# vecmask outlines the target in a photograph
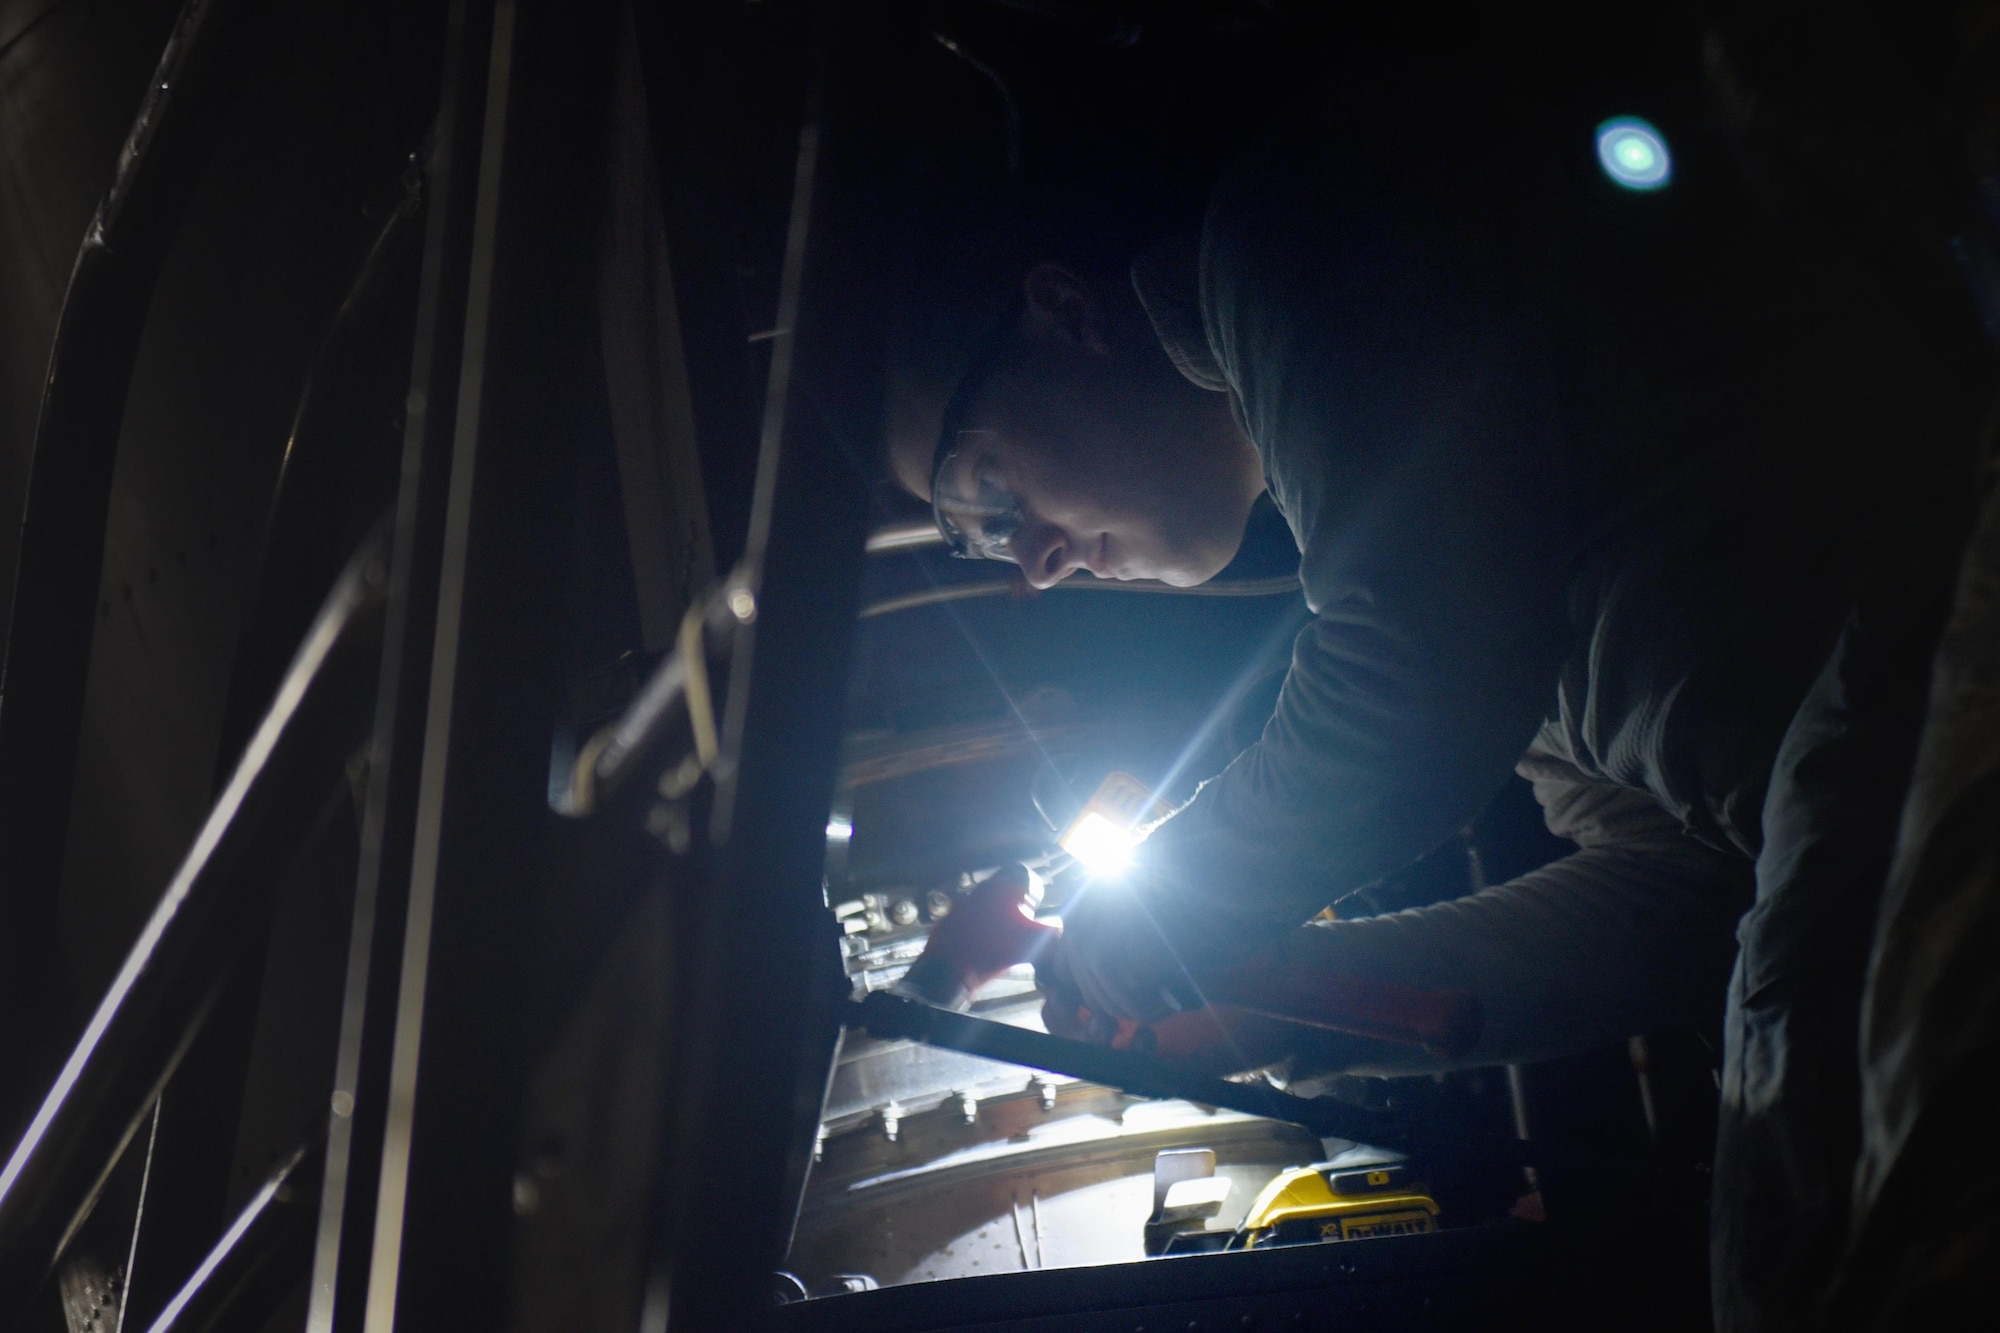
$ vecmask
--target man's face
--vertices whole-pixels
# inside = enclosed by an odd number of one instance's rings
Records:
[[[1148,449],[1118,430],[1090,429],[1085,419],[1024,421],[1049,415],[1031,403],[1004,425],[967,425],[939,477],[947,517],[989,549],[1021,566],[1028,583],[1045,589],[1080,569],[1105,580],[1155,579],[1179,586],[1198,584],[1214,576],[1232,557],[1241,530],[1224,535],[1171,467],[1167,449]],[[954,513],[953,495],[974,501]]]
[[[1101,311],[1079,306],[1068,321],[1036,321],[1033,306],[1024,343],[984,376],[963,409],[936,480],[943,515],[978,547],[1019,564],[1029,584],[1046,589],[1081,568],[1102,579],[1155,579],[1181,587],[1207,582],[1229,562],[1240,544],[1249,501],[1262,486],[1253,453],[1234,431],[1224,397],[1194,388],[1178,375],[1145,328],[1138,346],[1107,334]],[[1246,452],[1252,476],[1243,476]],[[1058,291],[1057,303],[1075,293]]]

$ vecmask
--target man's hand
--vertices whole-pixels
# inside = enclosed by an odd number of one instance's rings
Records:
[[[1108,1043],[1121,1018],[1148,1024],[1204,1004],[1182,960],[1145,907],[1142,892],[1123,883],[1102,883],[1089,887],[1064,913],[1063,935],[1037,961],[1037,981],[1045,996],[1044,1021],[1051,1033]]]
[[[1024,865],[1002,866],[933,929],[923,954],[897,986],[897,990],[942,1008],[963,1009],[979,987],[1016,964],[1035,961],[1057,936],[1056,928],[1036,921],[1030,913],[1040,896],[1040,883]]]
[[[1090,1006],[1071,966],[1072,955],[1058,939],[1036,962],[1037,982],[1045,997],[1042,1015],[1046,1029],[1055,1036],[1152,1055],[1212,1075],[1227,1075],[1280,1057],[1291,1050],[1298,1031],[1285,1024],[1243,1012],[1191,1006],[1156,1019],[1140,1021]]]
[[[1035,965],[1037,985],[1044,997],[1042,1016],[1045,1029],[1053,1036],[1108,1045],[1116,1033],[1116,1021],[1107,1015],[1099,1016],[1087,1007],[1069,970],[1060,937],[1041,953]]]

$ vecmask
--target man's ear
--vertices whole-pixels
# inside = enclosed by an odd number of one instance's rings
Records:
[[[1030,269],[1024,279],[1024,332],[1031,338],[1053,338],[1102,356],[1110,351],[1106,336],[1104,307],[1093,283],[1073,270],[1054,262],[1043,262]]]

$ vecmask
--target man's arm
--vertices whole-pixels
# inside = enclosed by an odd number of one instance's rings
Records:
[[[1334,975],[1422,989],[1466,991],[1480,999],[1486,1022],[1478,1046],[1453,1061],[1382,1043],[1327,1035],[1310,1041],[1316,1060],[1370,1072],[1403,1073],[1552,1057],[1646,1030],[1708,1020],[1717,1011],[1736,949],[1734,926],[1753,896],[1753,865],[1747,858],[1692,838],[1650,795],[1586,778],[1538,741],[1518,766],[1533,782],[1550,830],[1579,844],[1576,852],[1535,871],[1460,899],[1378,917],[1293,928],[1279,945],[1286,964]],[[1078,914],[1064,948],[1064,981],[1100,1012],[1160,1011],[1201,1003],[1201,976],[1212,968],[1229,966],[1230,952],[1182,935],[1178,912],[1153,905],[1149,884],[1132,893],[1105,892]],[[1189,968],[1161,1003],[1150,971],[1162,950],[1178,954]],[[1250,932],[1252,923],[1210,917],[1216,943]]]
[[[1302,548],[1301,578],[1316,618],[1299,634],[1289,675],[1266,733],[1144,845],[1126,891],[1096,890],[1070,913],[1073,952],[1103,1011],[1152,1018],[1174,958],[1197,974],[1274,942],[1336,898],[1407,865],[1473,817],[1500,787],[1554,703],[1561,665],[1575,643],[1567,596],[1579,541],[1566,429],[1545,346],[1548,317],[1505,220],[1505,191],[1417,127],[1383,124],[1363,106],[1337,97],[1288,124],[1244,158],[1213,199],[1203,235],[1200,288],[1208,342],[1266,462],[1271,490]]]
[[[1355,1043],[1339,1063],[1373,1073],[1406,1073],[1556,1057],[1638,1033],[1711,1020],[1718,1014],[1736,949],[1734,927],[1753,894],[1753,863],[1695,840],[1647,794],[1589,781],[1538,749],[1524,759],[1552,831],[1578,842],[1580,850],[1534,872],[1463,898],[1413,910],[1297,930],[1282,945],[1287,963],[1329,973],[1426,989],[1447,988],[1470,992],[1481,1001],[1486,1021],[1478,1046],[1452,1062],[1380,1043]]]

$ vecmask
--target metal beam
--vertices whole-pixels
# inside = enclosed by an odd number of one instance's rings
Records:
[[[749,538],[738,572],[755,612],[735,641],[706,843],[694,852],[700,881],[689,905],[684,953],[690,962],[670,1085],[675,1098],[656,1257],[641,1328],[755,1328],[766,1317],[769,1275],[782,1259],[807,1166],[837,1029],[834,1009],[844,986],[834,929],[821,889],[827,813],[836,777],[847,673],[869,515],[866,482],[848,445],[880,418],[885,283],[881,278],[899,161],[893,64],[905,34],[895,15],[865,6],[823,6],[799,136]],[[712,1201],[727,1197],[741,1202],[724,1235],[714,1225]]]
[[[215,1328],[226,1314],[237,1327],[259,1327],[281,1298],[292,1290],[297,1274],[291,1267],[305,1259],[325,1140],[317,1138],[292,1154],[271,1172],[148,1327],[145,1333],[198,1333]]]
[[[1472,1160],[1510,1167],[1564,1163],[1650,1175],[1674,1174],[1658,1163],[1620,1157],[1573,1146],[1492,1135],[1440,1135],[1410,1128],[1396,1118],[1329,1097],[1306,1098],[1285,1093],[1261,1082],[1236,1082],[1185,1070],[1153,1056],[1067,1039],[935,1007],[882,991],[848,1003],[845,1021],[881,1038],[911,1040],[1101,1084],[1141,1097],[1179,1099],[1296,1124],[1324,1137],[1336,1137],[1435,1159]]]
[[[357,554],[326,600],[270,706],[197,837],[0,1174],[0,1312],[21,1309],[61,1252],[123,1146],[174,1069],[241,948],[257,936],[242,923],[262,920],[261,899],[270,881],[252,872],[256,850],[288,850],[298,819],[316,813],[316,803],[296,800],[301,769],[347,731],[339,723],[341,708],[359,694],[352,676],[373,667],[368,652],[354,652],[380,607],[386,574],[379,540]],[[334,786],[344,786],[337,753],[323,773]]]
[[[361,1327],[386,1110],[385,1087],[415,824],[448,483],[466,322],[470,249],[491,33],[491,5],[477,0],[451,0],[446,24],[439,110],[426,163],[424,241],[399,486],[393,516],[387,613],[371,734],[358,875],[346,956],[338,1045],[330,1098],[331,1113],[312,1259],[307,1327],[313,1333]]]
[[[397,657],[386,660],[364,841],[308,1328],[317,1331],[503,1325],[510,1289],[492,1276],[506,1270],[512,1241],[515,1138],[531,1065],[532,971],[545,900],[563,887],[552,867],[572,826],[548,809],[548,762],[560,678],[559,595],[577,448],[602,410],[603,370],[595,343],[595,216],[577,200],[594,199],[615,28],[610,4],[466,0],[455,11],[432,208],[399,521],[400,598],[390,616]]]

